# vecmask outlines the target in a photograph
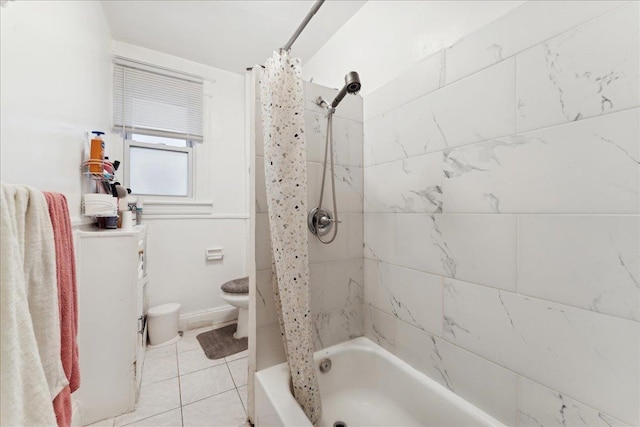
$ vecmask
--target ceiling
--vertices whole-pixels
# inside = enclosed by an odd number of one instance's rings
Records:
[[[263,63],[272,52],[286,43],[311,7],[314,1],[231,1],[209,0],[194,1],[186,0],[134,0],[124,1],[102,0],[102,6],[114,40],[141,46],[240,74],[249,66]],[[343,1],[334,0],[325,2],[293,46],[291,53],[306,63],[332,35],[364,5],[367,1]]]

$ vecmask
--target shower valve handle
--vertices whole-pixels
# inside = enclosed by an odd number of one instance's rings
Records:
[[[327,226],[331,223],[333,222],[337,223],[341,223],[342,221],[334,219],[326,215],[320,215],[318,218],[317,222],[319,226],[323,227]]]

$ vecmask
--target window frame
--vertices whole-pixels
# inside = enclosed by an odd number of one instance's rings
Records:
[[[197,143],[186,138],[186,147],[181,147],[157,143],[149,143],[136,141],[132,138],[132,134],[147,134],[143,131],[137,130],[135,132],[131,131],[126,131],[124,135],[124,167],[125,165],[124,175],[125,187],[130,188],[130,151],[131,147],[135,147],[165,151],[186,153],[188,156],[188,163],[187,186],[188,190],[187,195],[148,194],[135,192],[133,188],[131,194],[135,196],[152,197],[161,200],[195,200],[195,174],[194,159]]]

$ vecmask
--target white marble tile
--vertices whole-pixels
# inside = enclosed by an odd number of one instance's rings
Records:
[[[113,418],[110,418],[98,421],[89,425],[85,425],[84,427],[114,427],[115,417],[111,417]]]
[[[398,320],[396,321],[395,348],[396,355],[417,369],[435,380],[475,406],[500,420],[511,427],[517,425],[516,420],[516,374],[485,359],[441,339]]]
[[[273,324],[266,326],[257,328],[256,333],[256,370],[262,370],[286,361],[279,324]]]
[[[518,292],[524,294],[633,320],[640,320],[640,216],[535,216],[521,216],[519,220],[518,273]]]
[[[272,269],[266,270],[258,270],[256,273],[256,326],[264,326],[278,322],[277,321],[277,313],[273,296],[272,273]]]
[[[334,261],[325,264],[325,272],[324,289],[321,296],[322,300],[322,311],[330,311],[362,304],[363,300],[364,273],[363,270],[363,260],[361,257],[353,259]]]
[[[638,122],[640,118],[639,109],[625,111],[526,133],[515,137],[484,142],[452,150],[448,154],[445,160],[444,199],[444,212],[529,213],[639,213],[640,155]]]
[[[314,341],[315,351],[364,335],[362,305],[357,305],[328,312],[319,313],[313,316]]]
[[[178,353],[178,360],[179,374],[183,375],[225,363],[224,358],[213,360],[207,358],[202,348]]]
[[[265,180],[264,163],[264,156],[256,156],[255,165],[255,193],[256,213],[268,213],[268,208],[267,201]]]
[[[389,351],[393,353],[395,352],[395,335],[396,331],[395,326],[395,317],[383,312],[372,306],[364,306],[364,335],[372,341]]]
[[[127,425],[129,427],[182,427],[182,413],[180,408],[178,408],[135,422]]]
[[[640,5],[637,1],[615,11],[560,35],[522,53],[517,56],[518,124],[518,131],[525,131],[639,106],[639,62],[638,19]]]
[[[313,264],[309,264],[310,286],[310,305],[312,314],[316,314],[322,312],[324,309],[324,299],[325,289],[326,263],[315,263]]]
[[[171,344],[164,346],[155,348],[151,348],[147,347],[145,351],[145,363],[149,360],[160,358],[172,355],[176,355],[176,344]]]
[[[342,231],[346,228],[347,240],[347,255],[343,259],[361,258],[363,256],[364,238],[364,221],[362,212],[358,213],[353,213],[343,214],[342,217],[344,221],[342,227]]]
[[[178,377],[151,384],[144,384],[141,386],[139,398],[137,405],[136,410],[116,417],[115,422],[116,427],[122,426],[137,421],[180,407],[180,394]]]
[[[241,358],[228,363],[228,367],[236,387],[247,386],[248,368],[248,358]]]
[[[305,110],[315,112],[324,113],[325,109],[321,108],[316,101],[319,96],[323,97],[326,101],[330,102],[333,100],[344,83],[344,81],[337,81],[336,86],[340,85],[338,89],[333,89],[313,83],[308,82],[304,82]],[[348,119],[362,123],[363,105],[363,101],[361,96],[348,94],[341,102],[335,113],[335,116]]]
[[[362,122],[345,119],[341,117],[334,116],[332,121],[333,135],[334,160],[336,164],[344,166],[362,167],[362,153],[363,129]],[[305,111],[305,134],[307,150],[307,161],[324,163],[327,126],[327,118],[326,113],[321,113]],[[330,156],[329,150],[326,156]]]
[[[443,154],[438,152],[386,163],[365,168],[364,177],[366,190],[365,199],[365,212],[422,212],[437,213],[442,212]]]
[[[446,137],[443,133],[438,131],[438,124],[435,114],[431,109],[434,105],[431,96],[424,96],[368,120],[364,123],[364,162],[365,166],[381,164],[391,161],[408,158],[443,149],[447,146],[445,141]]]
[[[174,353],[175,354],[163,357],[145,360],[143,367],[142,380],[142,384],[148,384],[160,381],[178,376],[177,359],[174,348]]]
[[[396,215],[389,213],[364,213],[364,257],[375,260],[381,260],[390,263],[395,263],[397,258],[397,248],[396,243],[397,239],[396,222]]]
[[[628,2],[607,0],[609,1],[534,1],[526,2],[496,20],[458,41],[446,51],[446,84],[450,83],[500,61],[563,32],[567,29],[583,23]],[[365,102],[365,113],[367,107]],[[548,18],[553,15],[553,19]]]
[[[245,426],[246,420],[246,414],[237,391],[235,389],[183,406],[183,427],[200,427],[204,426],[217,427],[234,427]]]
[[[356,167],[346,167],[338,165],[334,165],[334,171],[336,194],[336,202],[340,213],[358,213],[363,211],[363,172],[362,168]],[[307,204],[309,209],[318,206],[322,184],[323,164],[307,162],[307,173],[308,191]],[[325,186],[322,205],[333,211],[332,202],[332,198],[333,192],[330,179],[331,175],[330,166],[326,166]]]
[[[365,96],[364,101],[364,120],[366,121],[374,117],[400,106],[408,103],[441,87],[442,85],[443,62],[444,56],[442,51],[430,56],[411,66],[406,72]]]
[[[337,198],[338,208],[343,212],[359,213],[363,212],[363,168],[357,167],[347,167],[336,165],[334,167],[335,185]],[[333,193],[330,190],[325,193],[327,197]],[[327,179],[327,189],[329,183]]]
[[[516,372],[628,423],[636,423],[640,415],[640,410],[637,404],[640,394],[638,380],[640,373],[640,323],[512,293],[447,279],[445,283],[444,300],[444,337],[451,342]]]
[[[398,264],[407,267],[430,273],[468,281],[502,289],[515,290],[516,284],[516,217],[512,215],[459,215],[437,214],[397,214],[397,226]]]
[[[364,161],[367,166],[410,157],[515,133],[515,58],[495,65],[455,84],[448,86],[366,121],[364,127],[365,140],[364,145]]]
[[[574,400],[569,397],[523,377],[518,376],[518,425],[523,427],[556,426],[580,426],[621,427],[627,425],[595,409]]]
[[[391,314],[393,307],[387,290],[383,285],[381,278],[380,266],[383,262],[364,258],[364,302],[366,306],[370,305],[388,314]]]
[[[180,376],[180,385],[182,406],[235,388],[234,382],[226,364],[220,364],[220,365],[200,370],[195,372]]]
[[[256,268],[258,270],[262,270],[271,269],[272,258],[271,253],[271,244],[269,227],[268,216],[266,213],[262,214],[258,212],[255,219],[255,246]]]
[[[367,303],[420,329],[439,336],[442,336],[442,277],[436,276],[419,271],[380,262],[369,261],[369,273],[366,278],[372,282],[367,285],[369,290]]]

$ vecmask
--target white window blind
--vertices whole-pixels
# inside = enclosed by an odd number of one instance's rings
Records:
[[[203,108],[204,100],[202,80],[188,76],[183,77],[175,73],[140,65],[117,62],[114,65],[114,80],[113,117],[115,129],[127,132],[141,131],[148,134],[154,134],[160,136],[179,137],[196,141],[203,141]]]

